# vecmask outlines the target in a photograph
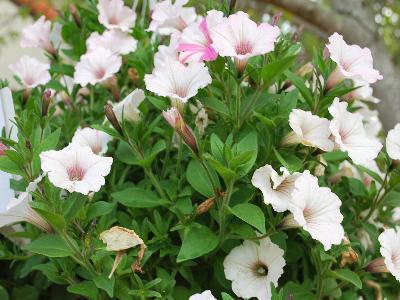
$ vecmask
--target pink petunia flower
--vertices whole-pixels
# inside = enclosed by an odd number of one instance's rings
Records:
[[[51,77],[49,72],[50,66],[49,64],[40,62],[36,59],[26,55],[24,55],[15,63],[9,66],[9,67],[20,80],[21,80],[23,85],[27,88],[34,88],[40,85],[44,85],[50,81]]]

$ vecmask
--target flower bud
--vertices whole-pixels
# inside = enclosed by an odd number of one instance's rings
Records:
[[[283,14],[281,13],[283,12],[279,12],[275,14],[272,18],[271,24],[272,26],[276,26],[279,22]]]
[[[106,117],[117,132],[118,132],[122,135],[123,135],[123,131],[121,126],[114,112],[113,107],[111,104],[106,104],[104,108]]]
[[[50,90],[46,90],[43,94],[42,99],[42,117],[46,117],[48,114],[49,107],[52,101],[52,92]]]
[[[0,142],[0,156],[3,156],[7,154],[5,153],[8,149],[8,147],[4,145],[4,144]]]
[[[119,102],[120,98],[120,90],[118,84],[117,79],[114,75],[103,82],[103,85],[110,90],[112,94],[115,101],[118,102]]]
[[[74,21],[78,27],[81,27],[81,20],[79,14],[78,14],[76,6],[73,4],[69,4],[69,10],[74,20]]]
[[[128,71],[128,76],[131,81],[135,83],[136,82],[140,79],[139,73],[138,72],[136,68],[129,68]]]
[[[229,5],[229,14],[232,14],[235,8],[236,4],[237,1],[235,0],[230,0]]]
[[[372,261],[365,267],[365,271],[369,272],[370,273],[387,273],[388,271],[387,267],[386,266],[385,261],[383,257],[379,258],[378,258]]]
[[[196,211],[196,215],[200,215],[206,213],[215,203],[215,197],[214,197],[207,199],[200,204],[197,208]]]
[[[198,147],[196,138],[191,128],[187,126],[177,108],[174,107],[166,111],[163,111],[163,115],[165,119],[169,124],[181,137],[187,145],[196,155],[198,152]]]
[[[326,61],[330,58],[330,53],[328,48],[326,46],[323,51],[323,60]]]

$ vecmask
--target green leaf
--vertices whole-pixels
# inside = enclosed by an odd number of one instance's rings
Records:
[[[167,200],[159,198],[156,194],[149,190],[147,190],[137,187],[133,187],[111,194],[112,198],[124,205],[131,208],[149,208],[167,204],[168,202]]]
[[[54,149],[57,147],[60,137],[61,133],[61,128],[59,128],[47,136],[39,146],[36,153],[39,154],[44,151],[46,151]]]
[[[368,197],[368,192],[365,186],[360,180],[353,178],[347,178],[347,179],[349,183],[349,187],[351,194],[353,194],[355,196],[364,197]]]
[[[307,288],[302,286],[302,285],[292,282],[288,282],[284,287],[284,298],[282,299],[286,299],[291,295],[294,299],[309,300],[317,300],[317,299],[313,293]]]
[[[400,192],[392,191],[385,196],[384,204],[390,207],[399,207],[400,205]]]
[[[100,216],[105,216],[109,214],[113,209],[115,204],[103,201],[99,201],[90,205],[90,206],[87,212],[87,219],[90,220],[91,220]]]
[[[275,155],[281,164],[291,173],[295,172],[301,169],[303,165],[303,162],[295,155],[291,153],[287,152],[283,152],[282,149],[279,153],[274,147],[273,150],[275,154]]]
[[[247,203],[242,203],[244,204],[239,204],[230,209],[230,210],[235,216],[254,227],[260,231],[261,233],[265,233],[266,232],[265,225],[265,217],[261,209],[257,206],[253,204]]]
[[[0,156],[0,170],[4,172],[16,175],[22,175],[23,173],[17,164],[10,160],[10,158],[6,156]]]
[[[36,207],[33,208],[37,211],[38,211],[41,216],[54,228],[58,230],[62,230],[66,227],[66,223],[64,217],[61,215]]]
[[[9,298],[7,290],[2,286],[0,286],[0,299],[5,300],[9,300]]]
[[[218,179],[214,172],[209,174],[214,178],[210,179],[206,171],[199,161],[193,159],[189,164],[186,173],[186,177],[191,186],[197,191],[201,194],[209,198],[214,196],[213,186],[211,181],[212,179],[215,183]]]
[[[239,175],[243,176],[247,174],[251,169],[255,162],[257,158],[258,150],[258,142],[257,135],[256,131],[252,131],[237,143],[237,150],[239,154],[241,153],[248,152],[252,152],[250,159],[248,159],[246,163],[241,166],[239,172],[238,170]],[[236,160],[236,157],[233,159]]]
[[[311,92],[306,86],[302,78],[289,71],[286,71],[285,74],[290,81],[294,84],[309,106],[311,109],[313,106],[313,96]]]
[[[356,166],[362,171],[366,173],[379,183],[382,184],[383,184],[383,180],[381,176],[367,168],[363,166],[359,165]]]
[[[327,271],[327,275],[334,278],[351,283],[355,286],[360,289],[362,288],[362,283],[358,275],[355,273],[347,269],[339,269],[334,271],[330,270]]]
[[[210,252],[216,248],[219,242],[218,238],[208,227],[201,225],[197,223],[193,223],[186,233],[184,237],[182,245],[177,258],[177,263],[200,257]]]
[[[222,300],[234,300],[234,298],[228,294],[224,292],[222,294],[221,292]]]
[[[138,160],[132,152],[132,151],[127,143],[123,141],[121,141],[118,146],[116,153],[116,157],[122,162],[126,164],[135,165],[139,164],[138,163]]]
[[[74,253],[68,246],[64,240],[57,234],[51,234],[47,235],[44,235],[35,240],[22,248],[26,250],[35,253],[50,257],[66,257],[70,256]]]
[[[100,275],[93,277],[93,280],[95,284],[97,287],[106,291],[109,296],[109,297],[113,297],[114,293],[115,278],[113,275],[113,277],[109,279],[107,275],[103,274],[101,275]]]
[[[92,281],[84,281],[71,285],[67,287],[67,290],[71,293],[77,294],[91,299],[97,299],[98,294],[98,290],[94,282]]]
[[[227,116],[229,115],[229,109],[226,104],[219,100],[215,98],[211,98],[205,97],[200,99],[203,105],[217,112]]]
[[[65,221],[69,221],[73,219],[74,219],[81,209],[85,204],[87,202],[87,198],[83,195],[78,193],[72,193],[64,202],[63,207]]]
[[[268,87],[269,86],[273,84],[284,72],[286,70],[292,65],[295,60],[297,56],[298,55],[293,55],[278,61],[272,62],[267,64],[263,66],[261,73],[262,78],[264,82],[264,85]]]
[[[148,99],[155,107],[161,111],[166,110],[168,109],[168,105],[164,99],[151,96],[147,96],[146,99]]]

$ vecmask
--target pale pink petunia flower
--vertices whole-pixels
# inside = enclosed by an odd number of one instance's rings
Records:
[[[75,83],[85,86],[89,84],[95,85],[94,84],[102,82],[111,77],[118,72],[122,64],[122,59],[118,56],[107,49],[101,48],[97,49],[89,52],[80,57],[80,61],[76,64],[75,68],[74,79]]]
[[[390,158],[394,159],[395,160],[400,160],[400,123],[397,123],[394,128],[389,131],[386,140],[386,150]]]
[[[98,19],[100,23],[108,29],[118,29],[122,31],[127,32],[131,31],[131,28],[134,27],[136,19],[136,14],[133,10],[126,6],[122,0],[100,0],[97,6],[99,13]]]
[[[217,300],[212,294],[210,290],[203,291],[205,292],[195,294],[189,297],[189,300]]]
[[[151,18],[152,20],[149,26],[148,30],[156,33],[160,35],[170,35],[174,33],[181,32],[190,24],[196,21],[197,16],[194,7],[182,7],[187,4],[189,0],[175,0],[174,4],[171,0],[165,0],[156,4],[152,13]]]
[[[75,143],[81,146],[89,146],[94,154],[102,155],[107,152],[108,147],[108,143],[112,140],[111,136],[99,130],[90,128],[89,126],[85,128],[78,128],[75,133],[72,139],[72,143]]]
[[[198,22],[192,24],[183,30],[178,50],[180,52],[180,59],[182,62],[195,61],[212,61],[218,58],[218,54],[212,46],[213,42],[210,35],[210,29],[214,28],[217,24],[221,23],[224,18],[222,11],[212,10],[207,12],[207,16],[202,19]]]
[[[207,67],[202,63],[189,63],[188,65],[184,65],[177,61],[168,58],[162,67],[157,67],[154,69],[152,74],[145,75],[145,83],[148,90],[160,96],[169,97],[172,102],[186,103],[188,100],[196,95],[199,89],[203,88],[210,84],[212,80]]]
[[[379,114],[378,110],[372,109],[370,109],[368,105],[365,103],[361,101],[354,101],[353,106],[353,108],[357,108],[357,112],[361,114],[363,118],[363,122],[366,133],[369,137],[373,138],[377,138],[383,127],[383,126],[379,118]]]
[[[271,300],[271,284],[277,287],[279,278],[283,275],[283,269],[286,264],[284,257],[284,251],[271,241],[269,237],[265,237],[256,242],[245,240],[242,245],[233,248],[224,260],[223,264],[225,276],[228,280],[232,281],[232,289],[236,296],[247,299],[255,297],[259,300]]]
[[[157,50],[157,51],[154,56],[154,67],[156,68],[161,67],[165,64],[170,60],[174,60],[178,61],[179,59],[179,54],[178,49],[180,37],[180,34],[171,34],[169,45],[168,46],[164,45],[160,45]]]
[[[330,57],[337,65],[337,67],[328,80],[327,87],[329,89],[340,83],[344,79],[358,79],[368,83],[374,83],[378,80],[384,79],[378,70],[373,69],[373,60],[371,52],[368,48],[362,48],[357,45],[349,45],[344,41],[343,36],[337,33],[335,33],[329,37],[329,42],[326,46],[330,53]]]
[[[23,85],[27,88],[34,88],[40,85],[44,85],[51,80],[50,72],[49,74],[50,65],[46,63],[43,63],[36,59],[26,55],[24,55],[15,63],[10,65],[9,67],[14,73],[22,82]]]
[[[373,96],[373,89],[371,85],[360,79],[353,79],[353,86],[358,88],[345,95],[344,98],[347,101],[360,100],[377,104],[381,101],[381,100]]]
[[[283,167],[279,170],[283,173],[280,175],[269,165],[265,165],[254,172],[251,182],[257,188],[261,190],[265,204],[271,204],[274,210],[278,212],[282,212],[288,209],[288,206],[290,202],[291,196],[295,186],[295,180],[301,175],[298,173],[291,174]]]
[[[400,282],[400,231],[393,229],[386,229],[379,235],[378,239],[381,246],[380,252],[384,259],[384,262],[388,271]]]
[[[127,33],[123,32],[119,30],[108,30],[101,34],[97,32],[93,32],[86,41],[88,51],[94,51],[99,48],[103,48],[108,49],[112,52],[119,55],[124,55],[135,51],[137,47],[137,41],[131,36]]]
[[[22,30],[22,34],[20,42],[20,46],[23,48],[40,48],[47,51],[52,54],[57,53],[53,46],[51,40],[51,22],[46,20],[45,16],[41,16],[35,23],[26,27]]]
[[[340,211],[341,201],[328,187],[319,187],[317,178],[313,176],[308,172],[304,172],[295,182],[295,187],[288,208],[292,214],[287,217],[283,224],[288,227],[292,227],[301,226],[305,231],[309,232],[312,238],[317,240],[323,244],[325,250],[329,250],[332,245],[340,245],[344,237],[344,230],[341,224],[343,217]]]
[[[104,177],[109,174],[113,160],[111,157],[104,157],[94,154],[89,146],[81,146],[75,143],[71,143],[66,147],[59,151],[52,150],[40,153],[41,165],[43,172],[47,173],[50,181],[54,186],[64,189],[70,192],[77,192],[86,195],[90,192],[97,192],[105,183]]]
[[[220,56],[234,58],[239,69],[242,70],[246,64],[247,60],[251,57],[265,54],[273,50],[275,42],[280,34],[280,30],[277,26],[273,26],[267,23],[262,23],[258,25],[249,18],[248,14],[240,11],[232,15],[210,30],[210,35],[213,42],[212,47],[218,52]]]
[[[382,148],[382,144],[377,139],[369,137],[366,133],[363,124],[363,118],[361,114],[347,111],[348,104],[345,102],[339,102],[339,98],[336,98],[329,108],[329,111],[333,118],[330,124],[330,129],[334,138],[335,146],[342,151],[347,151],[350,158],[357,164],[364,164],[371,160],[375,159]]]
[[[144,90],[140,89],[136,89],[133,91],[120,102],[114,105],[113,108],[114,113],[118,121],[121,123],[123,119],[130,122],[138,122],[140,119],[140,111],[138,108],[145,98]]]
[[[329,120],[320,117],[311,113],[311,112],[298,109],[293,109],[289,116],[289,124],[293,131],[290,133],[283,139],[282,143],[283,145],[300,143],[307,146],[314,147],[318,148],[324,151],[332,151],[334,147],[333,143],[330,139],[331,133],[329,129]]]

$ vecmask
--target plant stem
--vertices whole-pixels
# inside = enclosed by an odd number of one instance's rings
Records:
[[[234,185],[234,181],[233,180],[227,183],[227,189],[219,208],[219,226],[220,224],[219,232],[219,236],[220,244],[221,246],[223,242],[225,237],[226,218],[225,211],[225,207],[230,205],[229,204],[230,200],[233,190]]]
[[[387,184],[390,171],[387,171],[385,175],[384,180],[374,199],[372,203],[372,205],[368,213],[363,219],[364,222],[368,220],[372,215],[374,211],[378,208],[381,203],[381,202],[385,197],[387,193],[390,189],[388,190],[386,190],[386,186]],[[384,189],[385,189],[385,191],[381,197],[379,199],[379,196]]]

